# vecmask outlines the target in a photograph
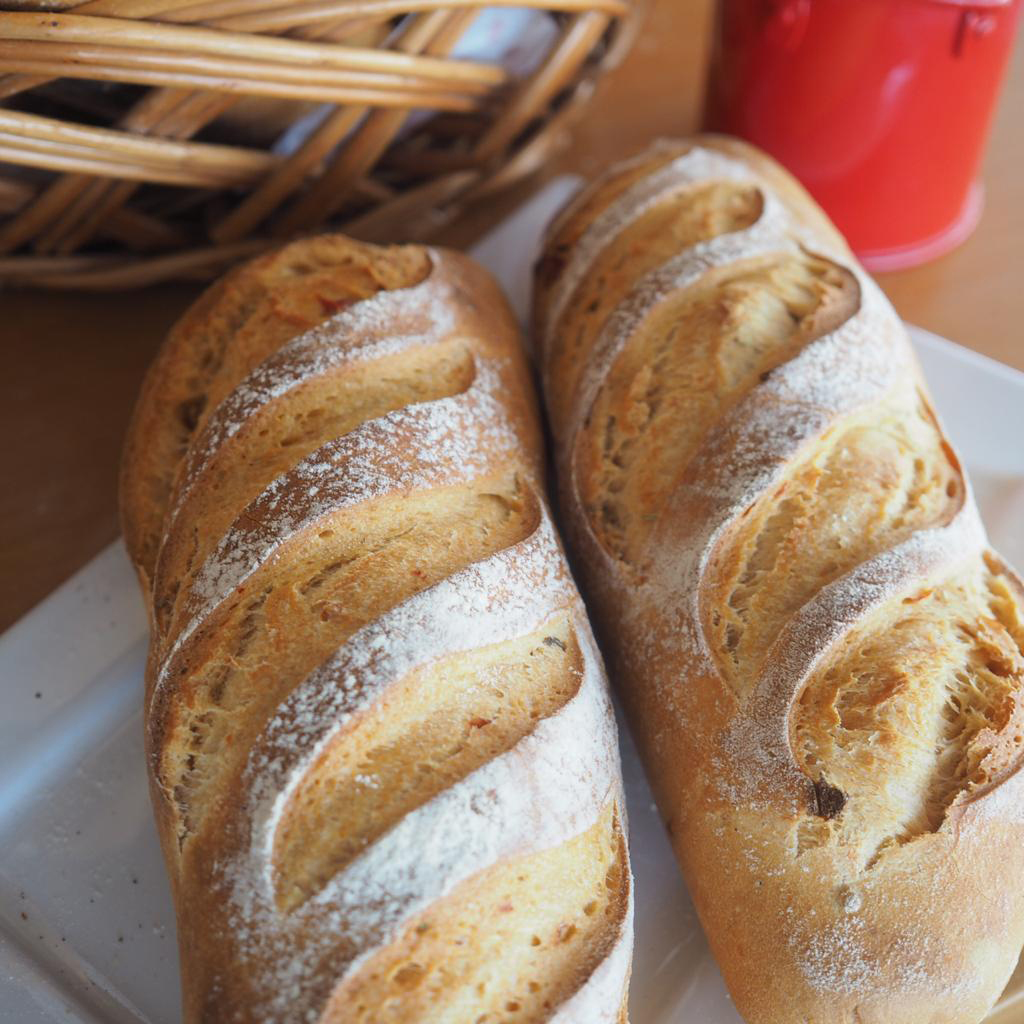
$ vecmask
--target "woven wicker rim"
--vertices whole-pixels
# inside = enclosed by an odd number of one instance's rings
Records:
[[[170,278],[213,276],[230,262],[328,223],[372,240],[425,239],[477,200],[508,186],[542,166],[604,71],[619,60],[634,35],[641,5],[623,0],[249,0],[8,0],[0,3],[0,163],[0,247],[0,281],[93,289],[134,287]],[[553,46],[529,77],[515,81],[493,64],[451,58],[454,47],[483,7],[531,8],[557,15],[558,33]],[[193,138],[240,103],[251,99],[333,105],[310,135],[287,157],[262,147]],[[76,123],[31,109],[31,103],[55,83],[84,81],[149,87],[109,124]],[[201,238],[174,213],[157,213],[134,200],[154,185],[174,190],[183,211],[208,203]],[[431,146],[409,141],[405,130],[412,110],[433,111]]]

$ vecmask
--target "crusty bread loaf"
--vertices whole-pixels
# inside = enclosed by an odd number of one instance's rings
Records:
[[[567,529],[661,809],[706,932],[739,1011],[754,1024],[961,1024],[981,1020],[1008,979],[1024,940],[1024,705],[1024,592],[1017,576],[988,548],[966,478],[935,417],[898,318],[813,202],[785,172],[751,147],[719,137],[661,143],[587,187],[553,223],[537,274],[536,322]]]
[[[146,697],[146,735],[153,799],[177,908],[187,1022],[579,1022],[623,1021],[631,942],[630,883],[615,733],[601,662],[549,518],[540,484],[541,450],[531,385],[511,313],[488,275],[458,254],[417,248],[379,249],[336,236],[291,244],[234,272],[197,302],[171,334],[147,379],[128,438],[122,488],[125,535],[151,608],[152,634]]]

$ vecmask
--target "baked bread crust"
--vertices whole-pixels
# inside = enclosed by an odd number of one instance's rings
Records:
[[[147,378],[128,438],[122,486],[125,532],[153,621],[144,717],[152,796],[177,908],[185,1013],[189,1022],[481,1020],[623,1022],[631,943],[631,891],[615,730],[603,667],[546,508],[541,483],[541,447],[529,376],[511,313],[490,277],[459,254],[433,249],[384,249],[329,236],[293,244],[241,268],[209,290],[173,331]]]
[[[802,187],[763,154],[735,140],[705,135],[686,142],[662,142],[591,183],[554,221],[537,272],[535,319],[567,533],[607,656],[695,904],[736,1006],[751,1024],[947,1024],[979,1021],[994,1003],[1017,961],[1024,935],[1024,776],[1021,772],[1024,596],[1019,578],[989,550],[969,485],[932,412],[903,327],[888,303]]]

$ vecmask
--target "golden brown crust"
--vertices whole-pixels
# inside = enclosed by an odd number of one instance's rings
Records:
[[[150,606],[153,629],[147,673],[146,742],[153,801],[177,908],[186,1021],[402,1021],[517,1011],[517,1020],[590,1024],[620,1020],[629,969],[631,885],[620,821],[622,806],[614,727],[601,664],[540,492],[541,445],[529,374],[511,314],[492,279],[460,254],[416,248],[386,249],[329,237],[293,244],[238,270],[206,294],[174,330],[147,379],[126,448],[122,504],[127,540]]]
[[[162,522],[176,471],[194,435],[216,403],[254,367],[289,338],[317,324],[352,302],[381,290],[414,283],[426,274],[427,264],[420,250],[381,249],[369,251],[342,236],[325,235],[265,254],[235,269],[209,287],[175,325],[147,374],[127,435],[120,487],[122,527],[128,549],[146,587],[154,569]]]
[[[707,934],[738,1009],[753,1024],[931,1024],[978,1021],[997,998],[1024,942],[1024,897],[1015,881],[1024,869],[1024,627],[1024,591],[1017,576],[989,552],[966,479],[932,412],[899,320],[805,191],[767,157],[739,141],[707,136],[658,145],[586,189],[555,221],[540,268],[535,315],[567,526],[662,814]]]

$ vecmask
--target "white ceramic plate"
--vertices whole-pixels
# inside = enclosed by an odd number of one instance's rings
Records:
[[[173,914],[146,791],[139,712],[147,631],[140,599],[120,542],[111,546],[3,636],[0,645],[0,1021],[176,1024],[179,1012]],[[623,742],[637,908],[631,1011],[633,1024],[736,1024],[740,1020],[731,1007],[676,868],[628,735]],[[1024,446],[1024,375],[919,330],[913,337],[939,410],[971,473],[995,545],[1020,566],[1024,561]],[[540,227],[575,185],[565,178],[550,186],[477,248],[477,253],[501,278],[521,314],[528,303],[529,271]]]

